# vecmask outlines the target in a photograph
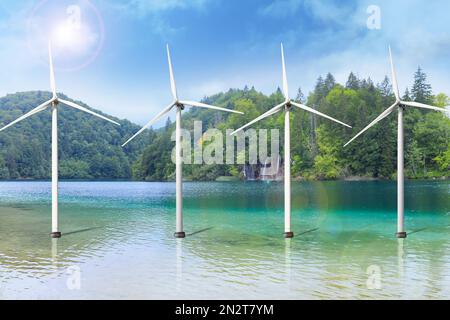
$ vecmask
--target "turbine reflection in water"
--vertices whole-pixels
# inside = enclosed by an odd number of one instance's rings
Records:
[[[400,280],[402,280],[404,277],[404,239],[398,239],[398,272]]]
[[[58,254],[58,239],[56,238],[52,238],[51,241],[51,256],[52,264],[56,266]]]
[[[292,275],[291,260],[291,253],[292,239],[286,239],[285,242],[285,273],[286,277],[287,291],[291,291],[291,279]]]
[[[183,270],[183,256],[182,258],[183,250],[183,240],[181,239],[176,239],[176,289],[178,293],[182,290]]]

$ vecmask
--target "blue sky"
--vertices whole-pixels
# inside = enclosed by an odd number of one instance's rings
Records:
[[[387,46],[391,44],[399,75],[401,91],[411,84],[412,76],[418,65],[423,67],[435,91],[450,94],[450,27],[448,23],[450,12],[450,2],[446,0],[423,1],[415,0],[375,0],[363,1],[305,0],[80,0],[1,0],[0,8],[0,95],[29,90],[48,90],[48,70],[46,58],[46,40],[50,34],[54,43],[58,90],[113,115],[143,124],[171,101],[164,43],[170,43],[179,94],[183,99],[197,99],[231,88],[242,88],[246,84],[266,93],[273,92],[280,84],[281,78],[279,45],[282,41],[285,46],[289,80],[292,94],[300,85],[306,93],[312,89],[318,76],[331,71],[340,83],[345,81],[350,71],[378,82],[388,73]],[[74,16],[73,6],[80,8],[79,22],[81,26],[76,35],[60,32],[61,26]],[[381,16],[381,29],[369,29],[366,22],[370,15],[367,10],[370,5],[379,6]]]

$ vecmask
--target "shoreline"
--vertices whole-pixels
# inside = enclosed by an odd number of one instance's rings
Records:
[[[396,181],[396,179],[366,177],[351,176],[343,178],[327,180],[321,179],[306,179],[302,177],[297,177],[293,178],[294,182],[334,182],[338,181],[349,182],[362,182],[385,181]],[[165,183],[169,183],[176,182],[173,180],[159,180],[149,181],[145,180],[123,179],[60,179],[59,182],[130,182]],[[262,179],[248,180],[235,179],[225,180],[219,179],[213,180],[196,180],[186,179],[182,182],[243,182],[241,183],[250,182],[282,182],[285,180],[260,180]],[[433,178],[405,178],[406,181],[445,181],[450,180],[450,177],[443,176],[445,177]],[[51,179],[15,179],[13,180],[0,180],[0,182],[51,182]]]

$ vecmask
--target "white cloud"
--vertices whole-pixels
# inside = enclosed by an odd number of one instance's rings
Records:
[[[450,28],[447,24],[447,17],[450,7],[448,0],[435,1],[403,0],[396,1],[380,0],[374,2],[381,7],[382,30],[370,30],[366,29],[367,7],[375,1],[369,0],[350,5],[334,1],[298,0],[273,1],[256,12],[266,20],[275,20],[287,17],[296,23],[278,24],[271,31],[255,23],[251,33],[236,34],[230,42],[222,43],[228,54],[222,63],[209,65],[203,61],[194,60],[177,74],[180,95],[188,99],[200,99],[207,95],[248,85],[267,93],[273,92],[281,83],[279,42],[284,41],[289,79],[292,95],[300,85],[305,93],[312,89],[319,75],[332,72],[340,83],[345,82],[350,70],[362,77],[371,77],[376,83],[389,73],[387,46],[391,43],[398,71],[401,90],[411,86],[413,73],[419,64],[423,67],[435,92],[450,92],[450,61],[447,56],[450,48]],[[143,124],[170,101],[166,65],[162,75],[156,71],[145,78],[148,83],[133,85],[130,91],[116,89],[129,87],[127,78],[121,81],[120,73],[114,81],[93,68],[65,76],[57,74],[58,88],[76,98],[80,98],[108,112]],[[2,45],[0,59],[3,63],[0,73],[1,94],[18,90],[48,89],[48,67],[31,55],[27,47],[25,22],[27,9],[23,13],[8,16],[0,12],[0,41]],[[218,0],[183,1],[179,0],[104,0],[103,10],[114,8],[113,14],[127,15],[135,22],[152,24],[145,31],[149,30],[163,37],[171,37],[182,29],[183,21],[172,22],[169,18],[174,11],[191,11],[195,13],[211,9],[208,5]],[[311,28],[301,22],[302,16],[319,23]],[[214,57],[221,49],[207,53]],[[186,72],[196,70],[195,78]],[[254,18],[250,12],[249,25]],[[92,79],[88,84],[82,79]]]
[[[450,66],[447,54],[450,49],[450,28],[447,21],[450,10],[450,2],[443,0],[425,2],[420,0],[396,1],[380,0],[374,1],[368,0],[349,5],[331,0],[324,1],[304,0],[283,0],[273,2],[259,10],[260,14],[276,19],[287,17],[300,20],[306,18],[321,22],[321,27],[308,29],[300,24],[290,29],[282,29],[261,41],[259,35],[253,35],[255,42],[250,45],[256,51],[275,49],[273,44],[282,40],[285,44],[292,84],[299,83],[308,90],[312,89],[318,75],[332,72],[340,82],[344,82],[350,71],[356,72],[362,77],[370,77],[375,81],[381,81],[385,74],[389,74],[389,66],[387,58],[387,47],[390,43],[393,48],[401,84],[403,90],[411,84],[413,74],[419,65],[423,67],[435,91],[444,91],[450,94],[450,77],[446,71]],[[366,29],[367,7],[372,4],[377,4],[381,8],[382,30],[370,30]]]
[[[112,0],[114,1],[108,0],[108,3],[115,8],[142,17],[153,14],[178,9],[189,9],[191,8],[199,10],[204,8],[204,6],[211,0]]]
[[[104,6],[115,9],[118,13],[128,15],[145,21],[151,24],[151,32],[160,36],[165,40],[166,40],[183,31],[185,29],[181,26],[176,27],[167,19],[166,14],[178,10],[189,10],[204,11],[207,5],[216,0],[104,0]]]
[[[301,6],[301,0],[281,0],[279,1],[274,1],[268,5],[263,7],[258,10],[258,13],[265,16],[284,17],[292,15],[297,13]]]
[[[349,13],[353,10],[352,6],[342,5],[341,1],[331,0],[323,0],[319,1],[315,0],[276,0],[259,9],[258,13],[263,16],[267,16],[277,18],[291,17],[297,15],[302,12],[320,20],[326,21],[327,23],[334,22],[343,23],[348,22]]]

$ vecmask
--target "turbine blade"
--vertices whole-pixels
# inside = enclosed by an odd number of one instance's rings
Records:
[[[178,99],[176,84],[174,76],[173,67],[171,58],[169,45],[167,43],[167,54],[169,67],[170,77],[171,89],[174,100],[177,101]]]
[[[400,101],[400,97],[398,85],[396,70],[395,69],[392,54],[391,48],[389,45],[389,51],[391,70],[392,77],[393,85],[392,83],[394,93],[397,100],[398,101]]]
[[[54,98],[56,98],[57,94],[56,93],[56,86],[54,70],[53,59],[52,54],[52,50],[51,41],[49,41],[48,45],[49,55],[50,73],[50,86],[52,91],[53,97]]]
[[[150,121],[143,127],[134,135],[123,144],[122,147],[124,147],[130,142],[138,136],[148,128],[163,117],[165,115],[169,112],[170,112],[173,107],[175,104],[173,103],[171,104],[161,112],[154,118]]]
[[[260,116],[247,124],[231,133],[230,135],[234,135],[240,131],[266,118],[271,116],[276,113],[280,111],[286,104],[284,101],[282,104],[278,105]]]
[[[354,137],[348,142],[343,146],[346,147],[350,144],[366,131],[391,114],[398,105],[398,103],[396,103],[387,109],[382,113],[366,127],[361,131]]]
[[[283,85],[283,92],[286,99],[287,100],[289,100],[289,93],[287,77],[286,68],[285,58],[284,51],[284,47],[282,43],[281,44],[281,51],[282,59]]]
[[[443,112],[450,112],[445,108],[443,108],[431,106],[424,104],[416,102],[409,102],[401,101],[401,104],[407,106],[419,108],[431,110]]]
[[[79,110],[97,117],[112,123],[120,126],[120,124],[119,123],[108,118],[92,111],[88,109],[78,105],[72,102],[61,99],[59,99],[60,102],[66,105],[74,108]]]
[[[306,106],[302,104],[294,103],[296,102],[291,102],[291,104],[303,110],[313,113],[317,115],[325,118],[340,124],[350,128],[353,128],[349,125],[345,124],[345,123],[333,118],[318,111],[312,108]]]
[[[195,107],[211,109],[221,111],[232,113],[240,114],[244,114],[244,113],[239,111],[233,110],[228,109],[214,106],[203,103],[191,101],[180,101],[181,104]]]
[[[0,132],[26,119],[27,118],[44,110],[48,107],[48,105],[54,101],[54,99],[47,101],[40,105],[24,115],[20,117],[14,121],[10,123],[4,127],[0,129]]]

